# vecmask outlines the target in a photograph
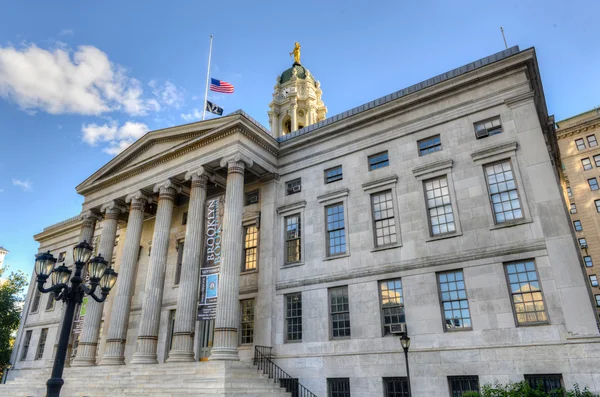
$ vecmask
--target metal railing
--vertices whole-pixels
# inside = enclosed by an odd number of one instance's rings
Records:
[[[254,355],[254,365],[271,379],[272,379],[288,392],[292,394],[292,397],[318,397],[301,384],[300,384],[297,378],[294,378],[278,366],[272,361],[272,347],[264,346],[255,346]]]

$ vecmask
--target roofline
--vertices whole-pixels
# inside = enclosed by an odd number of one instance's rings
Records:
[[[600,114],[600,110],[599,106],[588,110],[569,117],[567,118],[556,122],[557,127],[560,128],[561,128],[559,124],[578,117],[584,115],[588,113],[595,112]],[[569,127],[564,127],[567,128]]]

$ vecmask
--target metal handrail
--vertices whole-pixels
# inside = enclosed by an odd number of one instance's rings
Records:
[[[297,379],[294,378],[278,366],[271,360],[272,356],[272,347],[266,346],[260,346],[256,345],[254,352],[254,364],[258,370],[262,370],[263,374],[268,375],[269,379],[274,379],[274,383],[279,383],[280,387],[286,388],[286,392],[292,393],[292,397],[317,397],[315,394],[299,383]]]

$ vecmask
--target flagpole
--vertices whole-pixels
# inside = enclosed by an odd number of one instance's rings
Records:
[[[202,118],[203,122],[205,119],[206,109],[207,103],[207,99],[209,84],[211,59],[213,35],[210,35],[210,43],[209,52],[208,63],[206,79],[204,102]]]

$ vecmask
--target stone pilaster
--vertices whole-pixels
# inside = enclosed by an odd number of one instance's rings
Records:
[[[136,350],[131,363],[140,364],[153,364],[158,363],[157,354],[158,335],[162,301],[167,257],[174,201],[177,193],[181,191],[181,187],[170,180],[154,185],[154,191],[159,193],[157,213],[155,221],[151,253],[145,289],[145,294],[138,331]]]
[[[119,273],[112,309],[105,350],[101,364],[106,365],[125,365],[124,351],[126,339],[127,326],[129,319],[131,304],[131,298],[134,290],[136,269],[137,264],[144,217],[144,207],[152,201],[152,197],[141,191],[126,196],[126,202],[131,203],[120,266]]]
[[[296,131],[298,129],[297,116],[297,106],[296,102],[292,102],[290,105],[291,121],[291,130],[290,132]]]
[[[168,362],[194,362],[194,333],[198,307],[199,274],[201,266],[201,257],[204,223],[204,211],[206,196],[206,190],[208,178],[206,171],[201,167],[197,170],[188,172],[185,177],[187,181],[191,179],[190,197],[181,272],[181,279],[179,287],[176,314],[174,327],[172,347],[169,354]]]
[[[88,298],[87,303],[86,312],[77,350],[77,354],[71,366],[90,366],[95,365],[97,348],[100,328],[104,304],[96,302],[92,298]],[[110,263],[113,253],[115,242],[119,215],[127,210],[121,201],[113,201],[101,207],[101,212],[105,214],[104,217],[98,252],[98,255],[103,256]]]
[[[218,296],[213,345],[211,352],[210,360],[239,360],[238,349],[239,303],[239,283],[243,244],[242,220],[244,189],[244,174],[245,166],[251,167],[254,163],[240,154],[229,157],[221,160],[221,167],[228,166],[228,172],[226,188],[225,211],[223,225],[222,254]]]

